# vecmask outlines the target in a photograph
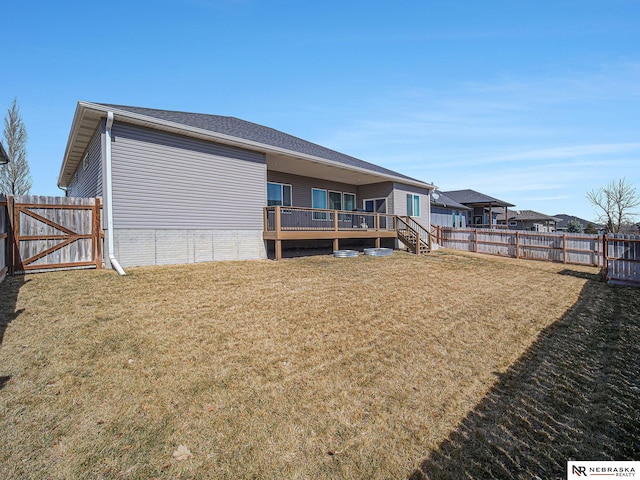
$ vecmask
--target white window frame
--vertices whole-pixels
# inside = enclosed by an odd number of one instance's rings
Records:
[[[371,198],[363,199],[362,203],[362,207],[366,212],[366,202],[370,201],[374,202],[374,209],[375,207],[375,202],[378,200],[383,200],[384,202],[384,212],[376,212],[375,210],[372,212],[367,212],[370,213],[388,213],[387,210],[387,202],[388,198],[386,197],[379,197],[375,198]]]
[[[416,217],[420,217],[421,213],[421,196],[418,194],[406,193],[407,205],[407,216]],[[415,206],[416,206],[415,202],[417,199],[417,214],[415,211]],[[411,201],[409,201],[409,197],[411,197]]]
[[[286,184],[278,182],[272,182],[268,181],[267,184],[267,204],[269,207],[269,200],[268,189],[269,184],[276,185],[280,186],[281,191],[282,205],[279,205],[283,207],[288,207],[292,206],[292,198],[293,192],[292,185],[290,184]],[[285,205],[285,203],[284,186],[289,187],[289,205]]]
[[[343,192],[331,190],[327,190],[327,208],[330,210],[342,210],[344,205],[343,200]],[[331,204],[331,196],[332,192],[334,194],[338,194],[340,198],[340,208],[334,208]]]

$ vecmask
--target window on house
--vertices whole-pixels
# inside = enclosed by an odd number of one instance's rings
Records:
[[[312,208],[317,209],[327,209],[327,190],[322,189],[312,188]],[[313,212],[313,219],[318,220],[327,220],[327,212]]]
[[[328,194],[328,201],[329,209],[338,210],[342,210],[342,194],[341,192],[329,191]]]
[[[356,195],[351,193],[344,193],[343,196],[343,209],[347,211],[354,211],[356,208]]]
[[[412,194],[407,194],[406,199],[407,197],[407,216],[420,216],[420,196]]]
[[[509,226],[517,226],[517,221],[509,221]]]
[[[292,206],[292,189],[291,185],[269,182],[267,184],[267,206]]]

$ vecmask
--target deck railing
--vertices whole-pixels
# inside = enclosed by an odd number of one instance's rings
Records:
[[[299,207],[268,206],[264,211],[264,230],[268,232],[291,231],[361,231],[366,230],[371,231],[394,231],[396,227],[396,219],[395,215],[370,212],[318,209]]]

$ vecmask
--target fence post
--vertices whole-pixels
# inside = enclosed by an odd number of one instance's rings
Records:
[[[474,252],[478,253],[478,228],[476,228],[473,230],[474,234]]]
[[[518,230],[516,230],[516,255],[515,255],[517,260],[518,259],[520,258],[519,251],[520,246],[519,245],[519,239],[520,235]]]
[[[102,209],[101,198],[96,196],[94,205],[93,216],[93,220],[92,218],[94,229],[93,227],[94,249],[94,257],[96,264],[96,269],[102,269],[102,222],[101,215]]]
[[[563,244],[563,263],[566,264],[567,262],[567,256],[566,233],[563,232],[562,240]]]
[[[602,251],[603,265],[603,281],[607,282],[608,278],[608,262],[607,257],[608,243],[607,234],[603,233]]]

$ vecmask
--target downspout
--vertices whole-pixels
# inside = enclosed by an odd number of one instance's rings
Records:
[[[112,136],[111,129],[113,124],[114,118],[113,112],[109,111],[107,115],[106,128],[105,132],[106,136],[105,152],[106,172],[106,197],[107,217],[108,239],[108,258],[113,269],[120,275],[127,275],[115,257],[114,252],[114,237],[113,220],[112,197],[112,157],[111,140]]]

